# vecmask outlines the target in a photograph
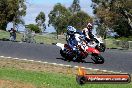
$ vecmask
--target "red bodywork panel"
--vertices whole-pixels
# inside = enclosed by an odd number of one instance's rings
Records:
[[[100,53],[97,49],[90,47],[87,49],[86,50],[86,51],[91,53],[100,54]]]
[[[64,47],[68,49],[68,50],[72,50],[72,49],[68,44],[64,44]]]

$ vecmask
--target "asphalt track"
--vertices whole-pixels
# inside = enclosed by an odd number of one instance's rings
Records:
[[[59,52],[60,48],[54,45],[35,44],[24,43],[10,42],[4,41],[0,41],[0,56],[4,56],[18,58],[25,58],[30,60],[41,61],[45,61],[51,63],[55,63],[68,65],[77,66],[81,66],[89,68],[105,70],[127,73],[132,73],[132,52],[125,50],[114,50],[108,49],[103,53],[101,53],[102,55],[105,59],[105,63],[103,64],[95,64],[91,63],[94,62],[88,56],[86,59],[86,63],[70,62],[64,61],[60,55]]]

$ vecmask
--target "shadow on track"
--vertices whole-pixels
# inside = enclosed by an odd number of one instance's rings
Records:
[[[87,61],[83,60],[79,61],[75,60],[67,60],[63,58],[55,58],[58,59],[69,62],[73,61],[71,62],[83,63],[90,63],[94,64],[94,62]]]

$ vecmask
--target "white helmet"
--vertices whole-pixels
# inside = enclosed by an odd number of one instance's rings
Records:
[[[70,35],[74,34],[76,31],[76,29],[74,27],[70,26],[68,26],[67,29],[67,33]]]
[[[91,28],[91,30],[93,26],[92,23],[88,23],[87,26],[87,28]]]

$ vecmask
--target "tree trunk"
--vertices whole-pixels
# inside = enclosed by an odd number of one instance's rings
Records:
[[[15,29],[15,21],[13,20],[12,24],[13,22],[13,29]]]
[[[125,15],[126,19],[127,17],[128,23],[130,26],[132,30],[132,23],[131,18],[132,20],[132,15],[126,11],[124,11]]]

